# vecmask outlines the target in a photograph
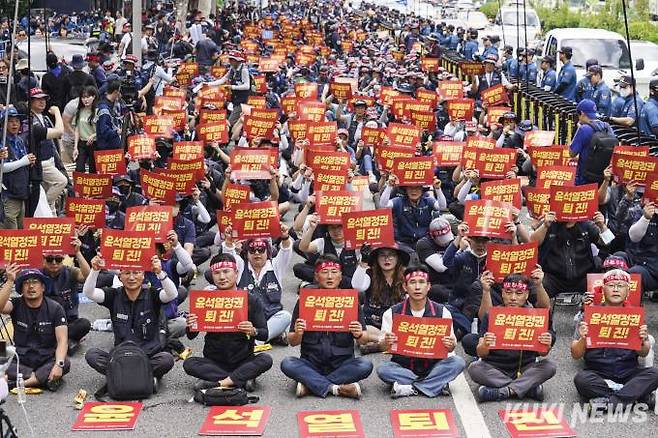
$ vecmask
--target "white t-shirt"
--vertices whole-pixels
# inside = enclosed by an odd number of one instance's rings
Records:
[[[310,243],[314,244],[318,250],[319,255],[320,254],[324,254],[324,238],[317,238]],[[332,242],[339,258],[344,248],[344,244],[340,245],[335,243],[336,242]]]
[[[120,44],[124,45],[123,46],[123,51],[120,56],[122,60],[126,57],[126,53],[128,49],[128,45],[133,43],[132,42],[132,32],[128,32],[130,33],[125,33],[122,38]]]

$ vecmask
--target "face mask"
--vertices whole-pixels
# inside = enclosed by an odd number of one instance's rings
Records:
[[[631,95],[631,88],[629,87],[625,87],[627,88],[620,88],[620,95],[623,97],[627,97]]]
[[[117,187],[122,196],[127,196],[130,192],[130,186],[125,185],[121,185]]]

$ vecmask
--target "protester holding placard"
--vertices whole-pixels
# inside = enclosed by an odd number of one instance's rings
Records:
[[[481,317],[477,355],[480,359],[469,366],[468,371],[472,380],[479,384],[478,395],[481,402],[502,400],[516,396],[521,399],[527,397],[540,401],[544,400],[543,383],[555,375],[557,366],[549,359],[537,360],[539,356],[546,356],[557,337],[549,321],[545,321],[540,315],[541,322],[533,315],[516,315],[515,321],[521,319],[525,321],[517,338],[527,341],[537,334],[537,330],[549,329],[538,334],[535,339],[539,345],[534,345],[537,350],[519,349],[496,349],[499,341],[491,330],[492,324],[500,322],[490,320],[490,310],[500,307],[518,309],[533,308],[529,301],[532,283],[531,279],[521,274],[510,274],[503,280],[501,294],[502,301],[499,306],[489,308]],[[494,283],[493,275],[485,273],[482,278],[483,300],[491,303],[491,288]],[[508,324],[504,314],[502,324],[505,328],[505,334],[510,333],[510,338],[516,336],[517,322]],[[541,276],[534,286],[541,286]],[[531,322],[537,328],[528,328]],[[546,300],[546,304],[550,305],[550,301]],[[544,291],[543,297],[548,298]]]
[[[642,214],[630,228],[628,232],[630,240],[627,245],[628,255],[631,257],[632,265],[629,272],[634,273],[640,273],[642,276],[642,283],[645,290],[658,290],[658,215],[656,209],[656,205],[650,201],[645,201]]]
[[[377,369],[378,377],[392,386],[391,395],[394,398],[416,395],[420,393],[428,397],[450,394],[448,386],[465,368],[465,360],[453,353],[457,342],[451,325],[450,330],[442,336],[438,334],[431,336],[428,328],[421,340],[418,339],[424,330],[417,330],[418,336],[407,338],[406,346],[423,348],[426,343],[441,343],[448,355],[441,359],[432,357],[413,360],[415,356],[409,356],[393,353],[391,360],[380,365]],[[430,287],[428,270],[424,265],[407,267],[404,272],[404,289],[408,295],[404,301],[393,306],[384,313],[379,341],[382,349],[390,349],[401,340],[393,328],[396,315],[410,316],[418,319],[420,325],[429,324],[433,319],[442,320],[451,320],[451,313],[446,307],[427,298]]]
[[[205,334],[203,356],[186,358],[183,367],[186,373],[199,379],[193,388],[200,389],[217,387],[228,388],[245,388],[253,390],[254,380],[272,367],[272,358],[268,354],[262,353],[254,355],[255,340],[265,341],[268,337],[268,327],[260,298],[249,292],[247,303],[248,319],[237,324],[237,332],[209,332]],[[210,262],[209,270],[213,280],[206,290],[237,291],[238,265],[235,258],[229,254],[217,254]],[[187,318],[187,326],[188,338],[193,339],[199,334],[195,329],[197,316],[191,312]]]
[[[354,340],[361,346],[369,342],[363,311],[359,308],[358,321],[349,322],[349,332],[326,332],[306,331],[307,324],[304,319],[299,318],[300,304],[298,299],[293,312],[293,325],[288,336],[288,341],[291,346],[301,345],[301,358],[287,357],[281,362],[281,370],[287,376],[297,382],[296,393],[299,398],[311,393],[324,399],[330,393],[337,396],[359,399],[361,396],[361,389],[358,382],[368,377],[372,373],[373,364],[362,358],[354,358]],[[338,258],[332,255],[320,255],[315,264],[315,281],[319,289],[337,289],[342,278],[341,267]]]
[[[119,191],[120,202],[119,209],[125,213],[127,208],[144,205],[147,205],[149,201],[140,193],[135,192],[135,185],[133,180],[129,175],[123,174],[125,175],[116,175],[113,179],[113,184]]]
[[[443,304],[447,302],[451,294],[454,280],[453,274],[443,262],[443,257],[449,245],[455,238],[453,234],[451,224],[445,217],[441,216],[432,220],[430,224],[428,236],[424,237],[417,242],[416,251],[421,262],[428,266],[431,286],[428,297],[434,301]]]
[[[619,348],[588,348],[587,339],[590,334],[590,328],[581,313],[576,322],[576,327],[571,345],[571,355],[575,360],[584,359],[585,369],[578,372],[574,378],[574,383],[579,394],[590,401],[591,406],[602,406],[607,409],[610,405],[613,409],[619,405],[624,406],[638,401],[645,403],[652,401],[653,393],[658,387],[658,369],[653,367],[643,368],[638,364],[638,358],[647,356],[651,348],[646,323],[639,326],[640,347],[639,351]],[[603,281],[604,307],[622,308],[629,292],[630,275],[618,268],[605,273]]]
[[[20,366],[18,370],[24,380],[25,387],[42,387],[54,392],[62,385],[62,376],[70,371],[70,362],[67,357],[68,341],[66,316],[63,308],[55,301],[44,296],[51,280],[37,269],[26,269],[19,273],[19,267],[10,263],[5,269],[7,280],[0,289],[0,308],[3,314],[9,314],[14,328],[13,343],[20,358]],[[14,359],[7,369],[7,377],[15,386],[17,377],[17,368],[15,363],[18,358]],[[15,285],[19,297],[9,298]]]

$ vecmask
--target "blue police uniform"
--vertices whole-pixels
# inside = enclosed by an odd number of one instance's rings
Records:
[[[563,65],[557,77],[557,87],[561,96],[569,100],[574,101],[576,100],[576,71],[571,62],[570,61]]]
[[[527,63],[521,63],[519,66],[518,78],[522,81],[526,81],[526,75],[527,73],[528,83],[536,83],[537,75],[537,68],[535,63],[525,64]]]
[[[644,104],[644,102],[640,96],[636,93],[636,99],[634,99],[633,95],[630,95],[625,98],[619,117],[629,117],[636,121],[637,119],[635,109],[635,102],[637,102],[637,115],[641,114]]]
[[[552,67],[545,72],[540,84],[541,88],[547,91],[554,91],[557,83],[557,76],[555,71]],[[550,89],[546,90],[546,87],[550,87]]]
[[[518,60],[514,58],[510,58],[505,62],[503,66],[509,78],[518,78],[519,76],[519,64]]]
[[[622,111],[624,104],[625,100],[622,96],[617,96],[613,99],[610,112],[610,116],[613,117],[621,117],[622,115]]]
[[[654,131],[658,130],[658,99],[655,97],[651,97],[644,105],[640,114],[640,120],[639,124],[640,130],[643,135],[655,136]]]
[[[585,99],[593,100],[594,88],[589,77],[584,77],[578,81],[576,88],[576,101],[579,102]]]
[[[596,105],[598,113],[605,116],[609,116],[610,114],[612,103],[612,96],[611,92],[609,88],[605,82],[601,81],[595,86],[594,86],[592,98]]]
[[[487,56],[492,54],[498,56],[498,50],[495,46],[491,46],[484,49],[482,55],[482,59],[485,59]]]
[[[462,53],[465,59],[469,60],[473,60],[474,59],[474,55],[476,55],[478,50],[478,45],[477,41],[473,40],[468,40],[464,45],[463,51]]]

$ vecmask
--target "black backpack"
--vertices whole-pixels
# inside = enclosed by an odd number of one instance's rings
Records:
[[[259,401],[259,397],[253,396],[248,396],[246,390],[241,388],[218,388],[202,389],[195,391],[194,400],[198,403],[202,404],[205,406],[240,406],[253,403],[257,403]]]
[[[605,124],[602,130],[593,125],[588,123],[594,132],[589,144],[590,152],[586,162],[584,164],[584,169],[583,176],[588,183],[596,183],[600,184],[603,180],[603,172],[609,166],[615,146],[619,144],[617,137],[608,133],[608,129],[609,125]]]
[[[124,341],[111,351],[106,374],[106,378],[107,392],[112,399],[117,400],[138,400],[149,398],[154,392],[154,378],[152,369],[148,355],[135,343],[131,341]]]

